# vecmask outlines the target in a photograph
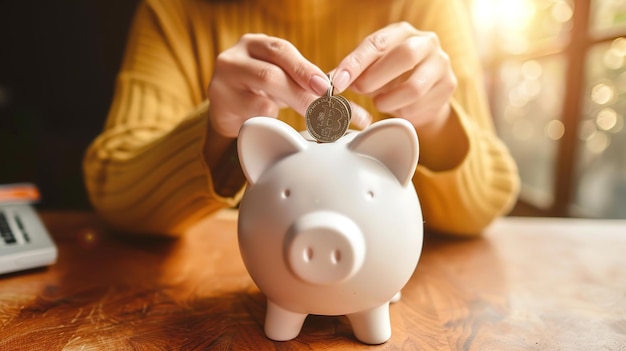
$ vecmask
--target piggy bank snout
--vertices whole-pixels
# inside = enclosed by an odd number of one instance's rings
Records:
[[[304,215],[293,222],[285,241],[285,262],[295,276],[306,283],[325,285],[341,282],[351,277],[359,271],[364,261],[366,248],[364,238],[360,229],[352,220],[345,216],[331,211],[319,211]]]

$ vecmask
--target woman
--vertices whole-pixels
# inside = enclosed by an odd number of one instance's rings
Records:
[[[405,118],[414,125],[420,139],[420,162],[413,180],[420,199],[427,229],[461,235],[476,235],[495,218],[506,213],[515,202],[519,184],[516,166],[505,146],[495,134],[482,82],[481,69],[464,1],[363,0],[284,0],[272,1],[146,0],[140,3],[132,26],[113,101],[104,130],[89,147],[84,162],[86,185],[95,209],[113,225],[131,232],[179,235],[197,221],[223,207],[237,205],[244,182],[232,148],[240,126],[246,119],[259,115],[277,117],[299,130],[305,129],[304,111],[314,99],[326,93],[330,84],[326,74],[332,72],[334,90],[352,101],[352,128],[358,129],[383,118]]]

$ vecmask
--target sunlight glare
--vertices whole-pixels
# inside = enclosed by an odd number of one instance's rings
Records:
[[[473,0],[473,16],[476,24],[482,31],[503,30],[519,33],[527,28],[535,14],[536,10],[534,2],[527,0]]]

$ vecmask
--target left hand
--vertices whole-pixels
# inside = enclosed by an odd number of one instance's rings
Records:
[[[342,60],[334,71],[333,81],[337,94],[350,87],[354,92],[370,96],[378,110],[393,116],[408,119],[418,130],[437,131],[442,128],[450,114],[449,101],[457,85],[457,80],[452,70],[448,55],[442,48],[436,34],[417,30],[405,21],[389,25],[371,34],[353,51]]]

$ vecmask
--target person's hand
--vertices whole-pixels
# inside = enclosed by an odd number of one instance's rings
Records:
[[[405,21],[389,25],[371,34],[353,51],[340,62],[333,75],[333,83],[337,94],[348,88],[357,93],[370,96],[378,110],[393,116],[407,119],[419,130],[436,130],[443,126],[450,113],[449,101],[456,87],[457,81],[450,64],[448,56],[442,48],[435,33],[419,31]]]
[[[210,126],[219,135],[232,138],[236,137],[243,122],[251,117],[258,116],[276,117],[280,108],[290,107],[304,116],[307,107],[313,100],[327,92],[330,83],[325,73],[315,65],[304,58],[292,44],[285,40],[261,34],[245,34],[236,45],[218,55],[213,76],[208,89]]]
[[[342,60],[334,71],[333,82],[335,89],[340,92],[349,87],[354,91],[371,97],[377,109],[392,116],[407,119],[415,126],[421,145],[426,146],[420,154],[420,163],[432,170],[439,171],[451,169],[459,164],[466,155],[469,145],[463,128],[457,118],[451,118],[450,100],[457,85],[457,79],[453,72],[448,55],[442,48],[436,34],[417,30],[405,21],[384,27],[369,36]]]

